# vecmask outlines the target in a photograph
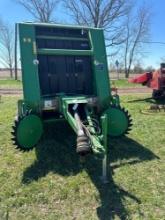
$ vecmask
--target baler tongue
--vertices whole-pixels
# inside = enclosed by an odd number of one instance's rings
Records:
[[[89,110],[88,109],[88,99],[84,97],[70,98],[72,97],[62,97],[61,100],[62,107],[63,112],[62,112],[65,118],[73,129],[77,135],[77,142],[76,151],[79,155],[84,156],[90,153],[94,153],[98,155],[98,157],[102,157],[105,153],[106,145],[107,134],[107,130],[105,129],[107,126],[107,120],[105,120],[103,116],[101,117],[100,122],[96,119],[93,118]],[[102,134],[101,132],[102,129]]]

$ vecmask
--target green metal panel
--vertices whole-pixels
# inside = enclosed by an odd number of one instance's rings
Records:
[[[99,99],[102,104],[106,102],[110,97],[110,90],[109,77],[107,61],[106,54],[105,44],[103,30],[99,29],[91,29],[90,32],[90,38],[93,50],[93,66],[94,70],[95,86],[97,93],[97,97],[98,95]]]
[[[24,93],[24,100],[30,103],[38,103],[40,100],[40,91],[38,73],[38,65],[35,65],[34,62],[37,58],[35,38],[35,30],[33,25],[19,24],[20,45],[21,58],[22,72],[23,89]]]
[[[98,30],[100,28],[86,27],[88,26],[73,25],[55,24],[57,23],[43,23],[39,22],[41,23],[33,22],[23,22],[19,24],[23,24],[23,25],[25,24],[29,26],[34,26],[49,27],[57,27],[61,28],[76,29],[81,29],[86,30],[84,29],[90,30],[94,30],[94,29]]]
[[[37,34],[36,39],[41,39],[56,40],[62,40],[69,41],[67,40],[72,41],[87,41],[88,43],[88,39],[87,38],[83,38],[69,37],[70,38],[66,37],[63,37],[59,36],[61,37],[57,36],[48,36],[40,35],[42,36],[38,35]]]
[[[34,108],[39,106],[41,98],[40,89],[39,79],[38,74],[38,65],[34,65],[34,60],[37,60],[37,54],[50,55],[73,55],[82,56],[86,55],[91,57],[93,63],[92,68],[94,82],[91,82],[93,85],[94,94],[98,96],[101,105],[109,104],[109,100],[111,96],[110,91],[108,68],[107,63],[105,46],[103,30],[101,29],[82,27],[62,25],[51,24],[29,23],[20,23],[19,26],[20,44],[21,54],[21,58],[23,77],[24,100],[28,103]],[[55,36],[36,36],[35,31],[36,26],[58,27],[63,27],[71,29],[83,29],[89,31],[89,42],[91,46],[92,50],[87,50],[53,49],[49,49],[45,48],[39,49],[36,48],[36,38],[48,38],[52,39],[56,38],[63,39],[63,37]],[[73,40],[79,40],[76,38],[70,38]]]
[[[69,50],[65,49],[66,50],[62,49],[38,49],[37,52],[38,54],[45,55],[72,55],[83,56],[87,56],[92,55],[92,51],[90,50],[73,50],[67,49]]]

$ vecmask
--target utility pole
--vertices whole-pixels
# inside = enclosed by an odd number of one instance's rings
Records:
[[[119,81],[119,61],[117,59],[115,63],[116,66],[117,78]]]
[[[18,78],[18,74],[17,61],[17,22],[15,25],[15,80],[19,79]]]

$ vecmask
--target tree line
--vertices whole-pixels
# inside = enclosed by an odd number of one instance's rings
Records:
[[[104,29],[108,59],[112,60],[115,58],[119,59],[124,65],[125,76],[128,78],[130,74],[132,66],[137,59],[142,59],[144,50],[144,41],[148,40],[150,36],[151,8],[144,3],[138,6],[136,0],[63,0],[14,0],[16,4],[19,4],[26,9],[33,18],[34,21],[45,22],[58,22],[58,18],[54,19],[59,9],[58,5],[60,5],[60,9],[64,8],[66,12],[70,17],[70,20],[75,24],[95,27]],[[14,32],[12,27],[0,18],[0,48],[3,52],[0,56],[0,61],[4,66],[10,70],[10,76],[13,77],[14,61]]]

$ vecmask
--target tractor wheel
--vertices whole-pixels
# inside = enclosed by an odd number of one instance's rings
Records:
[[[123,108],[122,108],[119,106],[112,106],[107,110],[108,116],[108,132],[109,136],[114,137],[119,137],[130,133],[128,132],[131,130],[132,122],[131,116],[129,115],[128,111]]]
[[[36,145],[40,139],[42,135],[43,131],[43,126],[42,121],[39,116],[32,114],[29,112],[28,112],[22,117],[18,117],[15,121],[15,123],[13,127],[13,131],[11,132],[13,137],[12,139],[14,143],[12,144],[16,145],[16,148],[20,150],[25,152],[33,149]]]

